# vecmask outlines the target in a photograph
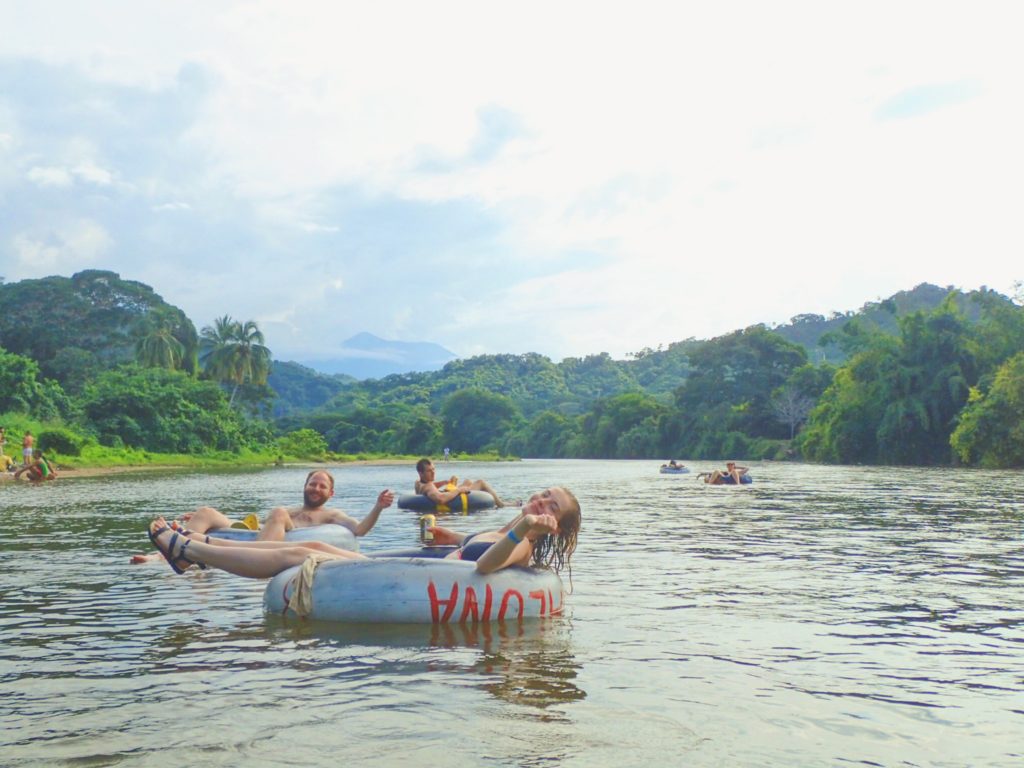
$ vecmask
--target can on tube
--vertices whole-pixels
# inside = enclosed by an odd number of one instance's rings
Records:
[[[419,518],[420,528],[420,538],[423,543],[432,543],[434,539],[434,534],[428,529],[436,524],[436,517],[432,514],[424,514]]]

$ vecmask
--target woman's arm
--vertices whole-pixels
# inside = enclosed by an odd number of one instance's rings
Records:
[[[467,534],[460,533],[440,526],[431,526],[427,529],[434,535],[433,544],[438,545],[461,545]]]
[[[558,532],[558,521],[551,515],[522,515],[503,537],[490,546],[476,562],[476,571],[483,574],[490,573],[514,565],[527,565],[533,548],[533,542],[528,538],[532,532],[539,535]]]

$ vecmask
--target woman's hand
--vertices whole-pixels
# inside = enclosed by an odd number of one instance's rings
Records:
[[[534,534],[541,534],[558,533],[558,520],[552,514],[527,514],[522,517],[530,525],[529,533]]]

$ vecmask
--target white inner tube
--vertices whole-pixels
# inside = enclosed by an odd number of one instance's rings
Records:
[[[507,568],[488,574],[477,573],[474,562],[432,558],[396,557],[365,560],[334,560],[321,563],[313,579],[311,619],[348,622],[433,623],[470,623],[541,618],[561,614],[565,596],[561,580],[555,571],[517,567]],[[267,612],[289,616],[296,615],[290,606],[295,588],[294,578],[300,569],[296,566],[273,577],[265,590],[264,607]]]
[[[285,533],[285,541],[320,541],[344,549],[352,551],[359,551],[358,539],[352,531],[343,525],[333,524],[324,524],[293,529]],[[237,528],[221,528],[208,531],[210,537],[244,541],[256,541],[258,533],[252,530]]]

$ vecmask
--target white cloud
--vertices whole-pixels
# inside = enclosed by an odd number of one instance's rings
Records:
[[[99,186],[110,186],[113,182],[113,176],[111,172],[90,162],[86,162],[78,165],[71,170],[74,176],[83,181]]]
[[[37,277],[54,273],[67,274],[91,266],[100,266],[102,257],[108,253],[113,243],[112,239],[101,225],[86,219],[80,219],[65,222],[47,231],[18,233],[11,239],[11,247],[15,261],[14,268],[9,270],[8,279],[21,279],[25,277]]]
[[[51,167],[33,166],[26,174],[28,179],[35,184],[41,187],[67,188],[73,185],[74,181],[73,175],[68,169],[57,167]]]
[[[41,268],[42,274],[51,269],[59,262],[60,249],[55,245],[48,245],[41,241],[35,240],[23,234],[18,234],[13,239],[11,243],[16,260],[19,266],[25,269],[28,274],[34,276],[39,273],[35,271]]]
[[[111,172],[90,162],[83,162],[70,168],[59,166],[32,166],[26,174],[27,179],[41,188],[71,188],[77,180],[95,186],[110,186],[113,182],[113,176]]]
[[[340,228],[336,226],[317,224],[312,222],[299,222],[297,224],[298,228],[307,233],[336,233],[340,231]]]

